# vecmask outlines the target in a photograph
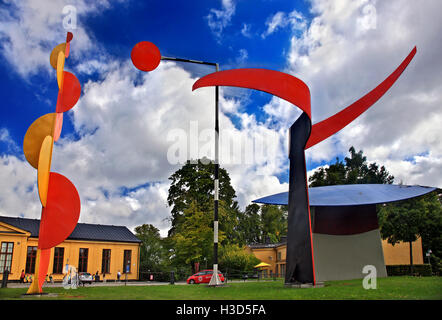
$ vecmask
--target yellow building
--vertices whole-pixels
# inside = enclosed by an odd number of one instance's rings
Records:
[[[51,256],[47,275],[52,275],[54,281],[62,281],[67,265],[74,266],[78,272],[87,272],[94,274],[98,271],[101,281],[104,273],[106,280],[116,280],[118,271],[120,271],[122,280],[138,280],[139,274],[140,241],[130,230],[123,226],[103,225],[78,223],[71,235],[63,242],[51,249]],[[9,280],[19,280],[22,270],[29,276],[35,272],[35,262],[38,243],[38,236],[40,220],[0,216],[0,280],[6,267],[10,271]]]
[[[270,264],[270,266],[261,269],[264,277],[271,277],[276,274],[279,277],[284,277],[285,273],[286,259],[286,245],[285,241],[280,243],[270,244],[253,244],[246,247],[247,253],[252,253],[261,261]],[[382,240],[382,246],[384,257],[385,265],[407,265],[410,263],[409,244],[401,242],[394,245],[389,244],[386,240]],[[421,238],[417,238],[419,239],[412,243],[413,257],[413,264],[424,264]]]

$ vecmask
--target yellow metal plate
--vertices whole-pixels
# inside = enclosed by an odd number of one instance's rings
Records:
[[[50,55],[50,63],[52,67],[56,70],[57,70],[58,55],[61,50],[65,55],[66,45],[66,43],[62,43],[58,45],[52,50],[52,51]]]
[[[42,144],[39,156],[38,167],[38,190],[41,203],[43,207],[46,207],[47,198],[49,182],[52,154],[53,144],[53,140],[52,136],[46,136]]]
[[[59,51],[58,55],[57,64],[57,79],[58,85],[60,90],[62,90],[63,85],[64,69],[65,59],[65,55],[63,51]]]
[[[56,113],[50,113],[42,116],[35,120],[28,129],[25,135],[23,143],[23,148],[24,154],[28,162],[36,169],[38,168],[38,164],[40,151],[42,143],[46,136],[53,136],[54,124],[55,126]]]

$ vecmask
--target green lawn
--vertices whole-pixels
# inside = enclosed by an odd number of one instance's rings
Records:
[[[136,286],[82,287],[75,290],[66,290],[62,288],[44,288],[44,292],[58,294],[57,298],[51,297],[20,297],[26,292],[26,288],[6,288],[0,289],[0,299],[71,299],[120,300],[128,299],[133,300],[298,300],[306,300],[363,299],[392,299],[396,300],[409,299],[423,299],[442,300],[442,277],[390,277],[377,279],[377,290],[365,290],[362,286],[362,280],[334,281],[326,282],[325,287],[304,289],[284,288],[282,281],[269,281],[238,283],[228,283],[226,287],[210,288],[204,285],[174,285],[152,286]]]

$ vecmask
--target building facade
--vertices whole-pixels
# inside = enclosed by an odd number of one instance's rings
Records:
[[[271,277],[275,276],[280,277],[285,277],[286,255],[286,243],[284,238],[283,241],[279,243],[267,244],[252,244],[247,246],[246,249],[248,253],[252,253],[261,261],[269,264],[269,267],[265,267],[261,270],[264,277]],[[387,242],[387,240],[382,240],[382,248],[385,264],[386,265],[407,265],[410,263],[409,248],[409,244],[401,242],[394,245],[394,246]],[[413,257],[413,264],[424,264],[421,238],[419,238],[414,242],[412,243]],[[361,269],[360,279],[364,276]]]
[[[140,241],[130,230],[123,226],[103,225],[78,223],[71,235],[63,242],[51,249],[50,261],[48,271],[48,280],[50,274],[54,281],[61,281],[66,273],[67,266],[74,266],[78,272],[88,272],[92,274],[98,273],[101,280],[116,280],[118,271],[121,273],[121,280],[139,280],[139,273]],[[19,280],[23,269],[28,279],[34,277],[38,239],[38,235],[40,220],[0,216],[0,280],[3,276],[3,271],[7,268],[10,272],[8,280]]]

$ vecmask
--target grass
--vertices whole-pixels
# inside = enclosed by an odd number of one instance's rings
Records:
[[[39,300],[43,299],[70,300],[186,300],[344,300],[348,299],[367,300],[442,300],[442,278],[438,277],[391,277],[377,279],[377,290],[365,290],[362,286],[362,280],[333,281],[327,282],[323,288],[313,288],[303,289],[285,288],[281,281],[269,281],[238,283],[228,283],[226,287],[210,288],[204,285],[172,285],[150,286],[123,286],[81,287],[75,290],[66,290],[60,287],[54,288],[44,288],[45,293],[56,293],[57,297],[24,297],[20,296],[26,292],[27,288],[6,288],[0,289],[0,299]]]

